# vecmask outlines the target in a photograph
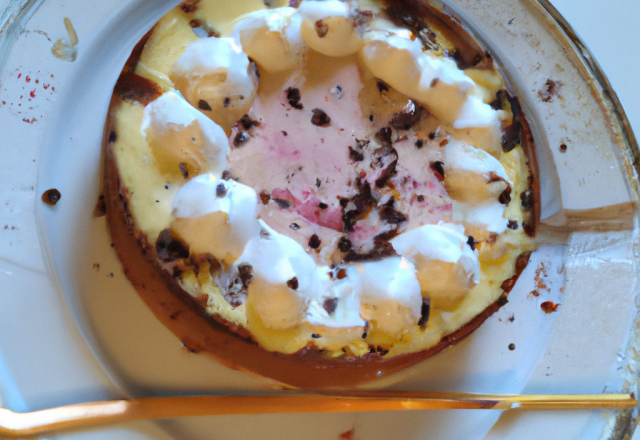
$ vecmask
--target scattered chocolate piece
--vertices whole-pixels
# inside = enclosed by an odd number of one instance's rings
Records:
[[[514,220],[508,220],[507,226],[509,229],[516,230],[518,229],[518,222]]]
[[[312,338],[317,339],[321,337],[319,334],[312,333],[311,336]]]
[[[312,114],[311,122],[312,124],[321,127],[325,127],[329,125],[330,125],[331,121],[330,117],[322,110],[318,108],[316,108],[312,110],[313,116]]]
[[[255,126],[259,126],[259,122],[252,120],[248,114],[244,114],[239,121],[242,126],[245,130],[248,130]]]
[[[180,163],[178,167],[182,174],[185,179],[188,179],[189,175],[188,168],[187,170],[187,165],[184,163]]]
[[[329,30],[328,25],[323,22],[323,20],[317,20],[315,23],[315,27],[317,34],[319,38],[324,38],[327,34]]]
[[[392,147],[389,147],[381,151],[382,154],[376,159],[375,164],[378,167],[384,167],[378,178],[375,182],[376,188],[381,188],[385,186],[391,178],[397,174],[396,166],[398,161],[398,155],[396,150]]]
[[[297,290],[299,286],[299,283],[297,277],[294,276],[293,278],[287,281],[287,285],[290,289],[295,290]]]
[[[292,107],[296,109],[301,110],[303,109],[303,105],[300,102],[301,98],[299,89],[297,88],[293,88],[289,87],[286,92],[287,94],[287,99],[289,103]]]
[[[431,162],[430,167],[434,172],[434,174],[436,177],[440,182],[444,181],[445,177],[445,173],[443,167],[444,163],[440,161],[433,161],[435,162]]]
[[[117,139],[117,135],[115,131],[111,131],[109,134],[108,141],[108,143],[112,143],[116,141]]]
[[[567,150],[567,145],[563,143],[563,144],[560,145],[559,150],[561,153],[565,153]]]
[[[329,206],[326,203],[320,202],[318,206],[319,208],[323,210],[327,208]]]
[[[422,298],[421,312],[421,316],[418,322],[418,325],[422,331],[425,329],[430,315],[430,298]]]
[[[219,183],[216,187],[216,197],[221,198],[225,197],[226,196],[228,191],[224,183]]]
[[[418,139],[415,143],[415,146],[419,149],[423,147],[424,143],[422,139]]]
[[[41,199],[46,204],[50,206],[54,206],[59,201],[61,197],[61,194],[57,189],[53,188],[55,189],[50,189],[44,192]]]
[[[229,97],[226,97],[223,101],[223,106],[224,108],[228,107],[231,101]]]
[[[285,209],[289,209],[291,206],[290,202],[289,202],[286,200],[278,198],[273,198],[272,200],[278,204],[280,208]]]
[[[161,231],[157,239],[155,247],[158,259],[165,262],[170,261],[189,258],[189,249],[188,245],[182,242],[173,236],[170,229],[168,228]]]
[[[271,198],[269,193],[265,190],[264,190],[260,192],[259,196],[261,201],[263,205],[267,205],[269,203],[270,199]]]
[[[212,107],[204,100],[199,100],[198,105],[199,109],[205,111],[211,111],[212,109]]]
[[[415,126],[422,118],[424,112],[425,114],[425,108],[417,104],[413,100],[409,100],[403,109],[399,112],[393,115],[389,123],[390,126],[399,130],[407,130]]]
[[[467,243],[473,251],[474,249],[475,251],[475,246],[479,243],[477,242],[476,242],[472,236],[469,236],[468,239]]]
[[[308,243],[309,247],[313,249],[317,249],[320,247],[321,243],[321,241],[317,235],[318,234],[313,234],[310,238]]]
[[[509,343],[508,349],[512,351],[515,350],[516,347],[515,344],[511,343],[510,345]]]
[[[339,280],[343,279],[347,277],[346,269],[342,268],[338,271],[338,272],[336,276],[337,279]]]
[[[389,87],[386,83],[381,80],[378,79],[376,83],[378,89],[380,93],[387,91],[389,91]]]
[[[352,246],[352,242],[347,238],[343,236],[339,241],[337,245],[338,249],[342,252],[346,252],[345,253],[350,251]]]
[[[294,230],[299,230],[300,228],[300,226],[296,223],[291,223],[290,226],[291,229]]]
[[[431,132],[428,134],[428,138],[431,140],[434,140],[436,138],[437,134],[436,132]]]
[[[550,314],[556,311],[557,311],[557,309],[560,304],[557,304],[551,301],[546,301],[541,304],[541,308],[546,314]]]
[[[288,136],[288,133],[285,131],[281,131],[281,132],[283,135],[284,136]]]
[[[337,308],[338,298],[329,298],[331,299],[326,299],[323,304],[323,308],[327,311],[328,314],[333,314]]]
[[[343,223],[346,231],[352,231],[355,224],[358,220],[366,215],[375,205],[375,200],[372,195],[369,183],[362,185],[358,194],[350,199],[348,198],[343,198],[339,201],[343,209]],[[344,211],[350,201],[356,208],[348,211]]]
[[[562,84],[560,81],[555,81],[548,78],[543,87],[538,91],[538,95],[540,99],[544,102],[552,102],[555,96],[558,96],[559,90]]]
[[[364,160],[364,154],[361,152],[351,147],[349,147],[349,158],[354,162],[359,162],[363,160]]]

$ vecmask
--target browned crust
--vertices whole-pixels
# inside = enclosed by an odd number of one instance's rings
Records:
[[[507,303],[507,296],[528,261],[529,253],[521,255],[516,262],[516,275],[503,283],[503,295],[472,320],[452,334],[446,336],[432,348],[418,352],[387,358],[372,353],[359,357],[325,358],[316,348],[308,347],[292,355],[267,351],[247,337],[246,329],[230,324],[221,318],[208,315],[203,305],[181,288],[176,279],[160,267],[152,244],[148,243],[146,235],[136,227],[135,221],[128,209],[129,201],[127,188],[123,186],[108,136],[114,131],[112,113],[123,99],[138,101],[145,105],[157,97],[162,90],[132,72],[150,33],[148,33],[135,48],[114,90],[104,137],[105,161],[105,198],[108,225],[113,243],[124,269],[125,274],[157,319],[175,335],[190,351],[207,353],[230,368],[260,375],[300,388],[312,389],[345,388],[356,386],[402,370],[437,354],[468,336],[503,305]],[[536,163],[532,158],[533,150],[527,150],[531,168]],[[140,85],[142,93],[133,91]]]

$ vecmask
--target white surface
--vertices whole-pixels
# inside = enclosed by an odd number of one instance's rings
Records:
[[[40,247],[36,235],[37,227],[31,212],[41,193],[32,186],[41,159],[34,144],[22,142],[19,149],[7,144],[1,145],[3,157],[0,167],[0,249],[0,393],[6,405],[18,410],[35,409],[46,406],[123,395],[110,382],[90,353],[55,286],[48,282],[46,262],[39,258]],[[555,4],[583,38],[599,60],[626,107],[632,123],[640,132],[640,92],[636,80],[640,60],[633,56],[640,34],[634,20],[640,16],[640,3],[629,0],[612,0],[604,6],[597,0],[577,1],[556,0]],[[373,433],[395,435],[400,424],[407,426],[406,439],[428,429],[423,420],[406,413],[395,416],[345,416],[329,419],[319,416],[285,417],[290,423],[285,431],[270,427],[269,419],[253,418],[253,423],[238,423],[239,418],[220,418],[214,425],[219,438],[251,438],[262,432],[265,438],[292,437],[310,427],[315,433],[331,420],[337,434],[356,426],[356,437],[367,438]],[[589,417],[589,413],[533,414],[513,413],[503,417],[486,438],[493,440],[501,438],[570,440],[581,437]],[[553,385],[566,392],[601,392],[588,387],[590,368],[580,365],[582,377],[559,372],[549,377],[543,361],[530,381],[526,392],[541,392]],[[38,107],[24,114],[0,106],[0,131],[12,133],[12,139],[28,138],[29,125],[22,122],[23,117],[47,117],[50,103],[39,93]],[[152,423],[127,424],[121,429],[68,436],[75,439],[161,439],[166,436]],[[528,340],[510,341],[511,334],[503,322],[493,319],[474,336],[476,340],[497,329],[504,328],[502,346],[514,341],[519,348],[505,365],[505,373],[522,358],[537,358],[536,344],[526,351]],[[486,391],[506,380],[505,376],[479,366],[479,372],[486,374],[485,381],[469,383],[463,372],[446,372],[449,381],[438,384],[442,388],[471,386],[478,391]],[[46,23],[32,23],[30,29],[46,29],[53,40],[65,36],[61,18],[72,13],[63,6],[49,10]],[[184,429],[194,436],[213,427],[205,418],[192,423],[176,422],[164,425],[174,429]],[[41,35],[31,33],[21,37],[22,47],[46,51],[51,44]],[[117,263],[112,261],[84,283],[102,280],[113,270],[117,278],[110,287],[126,285],[118,271]],[[127,379],[140,381],[142,388],[155,385],[147,370],[139,371],[117,371]],[[55,59],[43,59],[41,69],[64,72],[71,67]],[[89,21],[75,21],[81,44],[87,49],[86,31],[96,24]],[[564,355],[577,347],[563,347],[560,339],[546,351],[546,357]],[[472,353],[464,351],[466,342],[458,350],[445,353],[454,364]],[[78,195],[91,190],[92,169],[84,173],[89,189],[80,188],[63,192],[68,198],[75,190]],[[149,347],[149,368],[154,368],[155,350],[167,350],[160,342],[150,341],[156,344]],[[73,154],[85,154],[84,145],[70,138],[67,148]],[[239,373],[227,372],[231,389],[243,380]],[[504,308],[495,318],[507,319],[516,301]],[[91,242],[91,230],[79,231],[78,237]],[[206,370],[198,360],[192,370],[204,375]],[[25,298],[33,292],[39,307],[34,307]],[[140,329],[144,338],[145,325],[158,325],[141,319]],[[69,113],[86,113],[87,107],[71,108]],[[48,383],[35,381],[33,377],[56,378]],[[50,327],[65,328],[65,333],[50,333]],[[455,419],[460,414],[449,412],[439,417]],[[519,307],[537,307],[536,303],[522,301]],[[99,252],[104,243],[91,243],[93,250]],[[87,2],[86,8],[96,9],[100,2]],[[137,320],[138,315],[132,311],[124,319]],[[566,322],[554,331],[570,331]],[[509,376],[508,381],[520,382],[524,377]],[[0,82],[0,101],[7,96]],[[599,310],[597,303],[588,308],[594,314]],[[16,160],[26,156],[33,157],[33,162]],[[548,331],[554,330],[553,322],[545,322]],[[562,436],[555,430],[559,423],[563,426]],[[6,69],[1,78],[6,82],[9,73]],[[418,367],[433,373],[427,365]],[[400,388],[407,383],[400,381],[396,386]],[[0,0],[0,8],[9,1]],[[422,378],[428,383],[434,376]],[[520,371],[526,378],[530,371]],[[479,412],[472,417],[484,418]],[[459,438],[467,439],[462,430]],[[10,165],[22,162],[19,168]],[[30,335],[26,340],[20,332]],[[25,289],[25,279],[31,287]],[[10,229],[1,230],[6,223]],[[110,323],[115,328],[121,323]],[[441,439],[452,438],[441,434]],[[594,286],[577,286],[586,289]]]

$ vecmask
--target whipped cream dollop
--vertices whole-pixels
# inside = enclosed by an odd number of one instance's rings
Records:
[[[209,253],[218,259],[231,264],[243,253],[248,242],[259,234],[257,195],[254,189],[234,181],[225,181],[208,172],[187,182],[177,193],[172,204],[172,214],[175,218],[171,226],[172,232],[189,244],[192,253]]]
[[[464,233],[464,228],[459,225],[440,223],[436,225],[425,225],[404,233],[390,241],[395,251],[405,257],[415,265],[423,295],[430,298],[433,305],[449,305],[464,297],[479,281],[480,269],[477,253],[467,244],[468,238]]]
[[[245,15],[239,18],[234,27],[230,37],[238,41],[244,51],[260,68],[273,73],[292,69],[301,64],[303,55],[306,48],[300,34],[300,29],[302,17],[294,8],[287,7],[268,10],[260,10]]]
[[[208,37],[200,39],[189,45],[183,53],[173,64],[170,73],[170,77],[176,87],[192,105],[208,116],[227,131],[249,110],[256,96],[258,81],[258,75],[247,55],[235,39],[222,37]]]
[[[196,174],[207,171],[218,177],[228,168],[228,156],[229,150],[227,137],[221,127],[202,114],[175,92],[167,92],[145,107],[141,128],[141,132],[153,151],[160,169],[165,172],[177,173],[186,171],[180,169],[181,163],[186,170]]]
[[[500,234],[506,230],[508,220],[504,218],[507,204],[510,200],[510,192],[513,184],[501,162],[491,155],[484,151],[462,143],[450,143],[445,148],[444,170],[445,172],[444,185],[449,195],[452,199],[453,217],[454,222],[469,225],[474,232],[469,231],[471,235],[478,236],[477,229]]]

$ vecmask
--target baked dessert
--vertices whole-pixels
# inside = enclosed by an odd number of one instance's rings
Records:
[[[517,100],[493,60],[456,19],[422,2],[310,0],[283,5],[272,2],[237,2],[226,6],[219,0],[186,1],[163,17],[135,48],[115,88],[105,131],[105,196],[110,233],[127,275],[152,311],[191,351],[210,353],[229,366],[308,388],[353,386],[413,365],[467,336],[503,304],[533,248],[537,199],[532,137]]]

